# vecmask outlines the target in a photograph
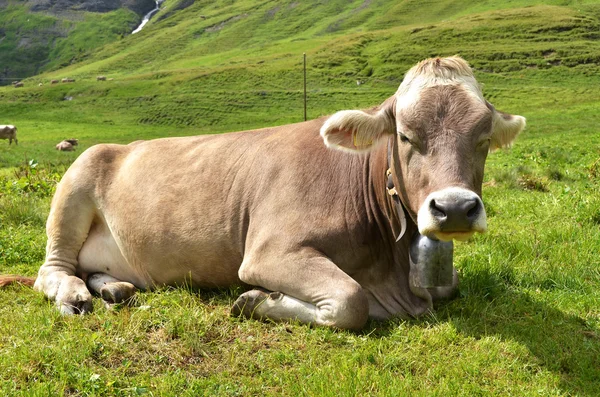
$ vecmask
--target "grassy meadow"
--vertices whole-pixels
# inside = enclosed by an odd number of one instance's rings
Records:
[[[35,275],[43,261],[46,240],[44,227],[54,189],[65,169],[85,148],[101,142],[127,143],[138,139],[226,132],[302,121],[302,52],[308,55],[308,117],[312,118],[339,110],[377,105],[395,92],[405,71],[422,58],[459,54],[470,62],[488,100],[501,110],[527,117],[528,126],[511,149],[489,154],[483,192],[488,217],[489,233],[455,245],[455,262],[461,281],[458,299],[438,305],[432,314],[410,321],[371,322],[359,333],[293,324],[266,323],[229,318],[229,309],[240,290],[196,291],[183,288],[139,293],[133,306],[108,309],[96,298],[94,314],[63,318],[43,296],[18,284],[0,290],[0,395],[67,396],[247,396],[251,395],[294,396],[429,396],[433,395],[600,396],[600,55],[600,3],[595,1],[402,1],[340,1],[317,2],[230,0],[166,0],[164,8],[140,33],[118,39],[85,56],[83,61],[27,79],[24,88],[0,87],[0,123],[18,126],[19,146],[0,140],[0,274]],[[64,138],[79,138],[77,152],[57,152],[53,146]],[[37,83],[68,76],[77,82],[38,87]],[[99,73],[114,80],[95,82]]]

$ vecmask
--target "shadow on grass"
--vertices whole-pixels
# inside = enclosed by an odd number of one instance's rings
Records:
[[[452,324],[459,334],[478,339],[491,336],[507,341],[515,341],[525,346],[536,359],[532,370],[539,366],[559,375],[561,391],[569,395],[579,395],[596,396],[600,395],[600,333],[583,318],[559,310],[535,298],[535,294],[516,290],[509,285],[499,276],[484,271],[472,275],[461,281],[465,290],[458,299],[439,305],[434,313],[435,321]],[[382,335],[392,330],[386,325],[373,333]],[[413,320],[416,326],[424,321],[431,321],[431,317],[427,320]]]

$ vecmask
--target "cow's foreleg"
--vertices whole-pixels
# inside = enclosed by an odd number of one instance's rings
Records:
[[[330,326],[346,329],[360,329],[365,325],[369,313],[367,297],[361,286],[326,257],[315,254],[298,253],[265,257],[264,254],[254,260],[245,260],[240,269],[239,274],[241,280],[246,283],[266,288],[268,291],[257,289],[242,294],[235,303],[232,310],[233,314],[258,319],[266,318],[277,321],[294,320],[305,323]]]
[[[87,278],[87,285],[91,291],[101,296],[103,300],[109,304],[116,304],[125,302],[134,296],[137,288],[132,284],[128,282],[121,281],[105,273],[94,273]]]

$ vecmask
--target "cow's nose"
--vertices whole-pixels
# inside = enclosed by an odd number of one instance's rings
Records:
[[[477,194],[470,190],[457,187],[451,187],[442,190],[436,191],[427,196],[418,212],[418,224],[419,232],[423,235],[440,239],[445,241],[449,238],[469,237],[472,233],[477,232],[484,233],[487,228],[486,216],[485,209],[481,200]]]
[[[475,220],[479,217],[482,210],[482,206],[479,199],[472,197],[463,197],[459,199],[452,197],[440,197],[430,200],[430,209],[431,213],[440,226],[441,231],[457,231],[470,230]]]

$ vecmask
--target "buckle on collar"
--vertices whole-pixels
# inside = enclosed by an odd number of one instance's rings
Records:
[[[398,194],[394,185],[392,177],[392,172],[390,168],[389,167],[386,171],[387,183],[386,189],[387,193],[391,196],[398,196]]]

